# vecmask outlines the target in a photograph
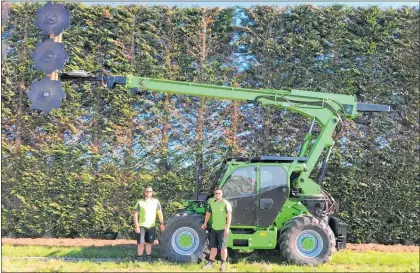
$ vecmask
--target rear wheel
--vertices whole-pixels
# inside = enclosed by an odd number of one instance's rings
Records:
[[[188,262],[198,262],[199,260],[204,258],[208,245],[207,232],[201,229],[201,226],[203,222],[203,218],[196,214],[183,212],[177,214],[169,219],[166,225],[165,231],[161,233],[160,243],[162,248],[163,256],[173,261]]]
[[[310,264],[315,265],[326,263],[330,261],[335,250],[335,238],[333,232],[329,226],[323,221],[311,216],[300,216],[294,218],[286,224],[281,233],[279,240],[281,255],[287,262],[300,265],[306,265]]]

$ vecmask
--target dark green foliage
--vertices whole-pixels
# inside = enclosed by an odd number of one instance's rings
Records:
[[[323,185],[340,203],[341,216],[349,225],[349,234],[351,242],[389,242],[401,239],[419,240],[419,182],[418,161],[419,10],[407,8],[382,10],[376,7],[354,8],[337,5],[321,8],[305,5],[290,7],[258,6],[249,9],[217,8],[210,9],[155,6],[88,6],[78,3],[65,3],[72,15],[71,27],[63,32],[63,41],[72,61],[63,70],[103,70],[115,74],[129,74],[223,85],[285,89],[294,88],[356,95],[360,102],[391,104],[392,112],[385,114],[364,115],[358,122],[346,121],[344,133],[338,138]],[[111,90],[97,85],[66,82],[63,86],[67,96],[60,109],[44,116],[32,109],[26,94],[33,80],[41,77],[42,73],[33,69],[30,54],[39,40],[46,39],[33,24],[39,4],[11,4],[6,24],[2,29],[2,41],[8,50],[2,65],[2,233],[23,236],[41,236],[48,233],[58,236],[84,236],[133,231],[129,207],[134,200],[140,198],[146,185],[152,185],[163,206],[166,217],[172,214],[183,199],[192,198],[195,178],[200,180],[205,191],[214,180],[223,157],[234,155],[253,156],[263,154],[297,155],[303,137],[311,121],[283,110],[236,103],[146,92],[140,96],[131,96],[129,91],[121,87]]]

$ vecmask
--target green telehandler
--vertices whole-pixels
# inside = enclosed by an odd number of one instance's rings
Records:
[[[88,81],[104,83],[110,88],[121,84],[133,93],[151,91],[237,101],[281,108],[303,115],[311,122],[309,129],[304,138],[298,156],[263,155],[250,158],[239,157],[225,159],[221,172],[220,179],[214,182],[208,193],[198,193],[200,185],[196,185],[195,199],[183,202],[184,208],[168,218],[165,231],[161,233],[160,242],[164,255],[171,260],[187,262],[196,262],[204,258],[208,252],[208,232],[201,229],[207,204],[216,186],[223,188],[224,196],[231,204],[233,211],[228,247],[232,249],[279,249],[283,260],[298,265],[311,264],[316,265],[328,262],[335,251],[346,248],[347,224],[338,218],[338,204],[330,194],[322,189],[321,185],[336,137],[342,129],[342,123],[345,118],[354,119],[361,112],[390,112],[390,106],[356,102],[356,96],[298,90],[251,89],[219,86],[133,76],[119,76],[81,71],[62,73],[55,72],[39,81],[34,81],[28,95],[32,103],[33,108],[41,110],[45,113],[59,107],[65,95],[58,80],[67,81]],[[47,3],[38,14],[37,24],[44,32],[50,34],[50,39],[37,46],[33,55],[36,68],[48,73],[62,68],[68,57],[63,47],[55,45],[61,42],[60,32],[68,25],[69,13],[59,4]],[[326,155],[323,159],[318,178],[313,180],[310,176],[324,151]],[[312,133],[315,123],[319,126],[321,132],[314,138]]]

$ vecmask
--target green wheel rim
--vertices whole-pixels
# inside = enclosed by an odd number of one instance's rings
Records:
[[[177,253],[181,255],[190,255],[194,253],[198,250],[200,243],[200,238],[197,232],[197,231],[192,228],[188,227],[180,227],[175,231],[171,237],[171,243],[173,250]]]
[[[178,243],[181,247],[186,248],[190,247],[192,245],[193,241],[193,239],[190,234],[182,234],[178,239]]]
[[[295,242],[295,246],[299,254],[306,258],[314,258],[318,256],[322,251],[324,243],[322,238],[320,234],[317,232],[313,230],[302,230],[297,236]]]

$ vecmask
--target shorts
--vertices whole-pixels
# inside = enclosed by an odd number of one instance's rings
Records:
[[[227,248],[228,238],[229,237],[224,235],[224,230],[217,230],[211,229],[210,233],[209,244],[210,248],[216,248],[220,249]]]
[[[153,244],[155,239],[156,233],[156,228],[154,227],[147,228],[145,227],[140,227],[140,231],[141,232],[137,233],[137,244],[145,244],[143,243]]]

